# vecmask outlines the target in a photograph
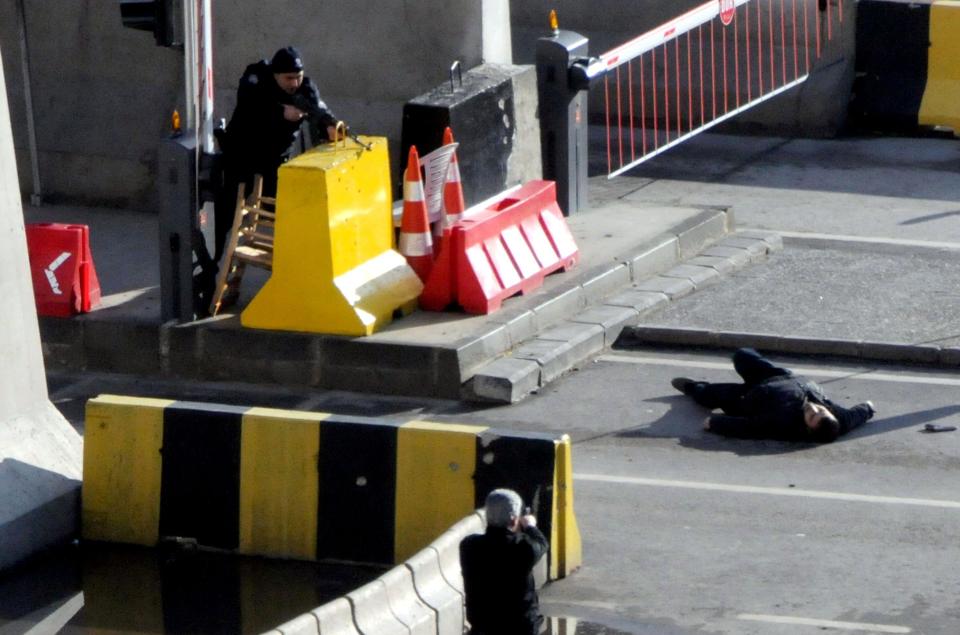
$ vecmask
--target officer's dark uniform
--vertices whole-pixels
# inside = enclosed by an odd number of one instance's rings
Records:
[[[336,124],[336,118],[320,98],[317,86],[306,76],[295,93],[290,95],[277,84],[273,73],[299,72],[303,68],[299,54],[292,46],[278,50],[271,62],[264,59],[248,66],[241,77],[238,89],[236,106],[225,133],[218,137],[223,157],[223,187],[216,206],[216,260],[220,259],[227,232],[232,224],[238,187],[240,183],[246,183],[249,194],[254,174],[263,176],[263,195],[275,196],[277,181],[277,169],[290,157],[300,133],[301,123],[288,121],[284,116],[284,105],[295,105],[302,110],[310,110],[311,133],[315,140],[327,140],[326,128]]]

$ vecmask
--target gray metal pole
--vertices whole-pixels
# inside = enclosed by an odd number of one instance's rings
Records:
[[[38,207],[42,202],[42,194],[40,178],[32,96],[31,85],[31,78],[29,64],[29,55],[25,13],[24,0],[17,0],[16,6],[17,10],[21,52],[21,57],[28,139],[28,144],[30,156],[33,186],[33,191],[30,197],[31,204]]]

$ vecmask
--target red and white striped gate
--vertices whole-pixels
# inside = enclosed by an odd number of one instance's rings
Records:
[[[605,109],[606,162],[609,179],[622,173],[701,132],[805,81],[823,54],[826,43],[837,39],[843,22],[843,0],[712,0],[599,56],[605,70],[604,78],[592,91],[603,91],[602,97],[591,96],[591,103],[603,102]]]

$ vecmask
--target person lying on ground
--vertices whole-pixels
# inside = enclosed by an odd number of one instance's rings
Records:
[[[782,367],[777,366],[752,349],[742,347],[733,354],[734,368],[744,383],[711,383],[683,377],[674,378],[670,383],[673,387],[707,408],[722,410],[723,414],[713,413],[704,422],[704,429],[728,437],[828,443],[864,424],[876,414],[872,402],[866,401],[847,409],[830,400],[819,385]]]

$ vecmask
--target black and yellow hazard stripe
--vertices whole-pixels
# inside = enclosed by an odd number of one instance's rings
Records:
[[[960,3],[956,0],[922,0],[911,2],[900,0],[863,0],[857,4],[856,69],[851,115],[860,124],[872,128],[910,131],[920,126],[936,126],[952,129],[956,135],[960,132],[960,41],[956,35],[960,26]]]
[[[396,474],[397,423],[358,417],[331,416],[322,426],[319,471],[320,490],[318,507],[317,556],[322,558],[381,563],[393,563]]]
[[[316,559],[318,481],[317,470],[321,422],[329,415],[106,395],[88,401],[86,415],[82,524],[82,535],[88,539],[153,546],[163,537],[185,537],[207,546],[249,553]]]
[[[317,503],[319,496],[318,461],[320,454],[321,424],[330,416],[324,413],[309,413],[257,408],[252,408],[244,413],[240,455],[239,550],[244,553],[313,560],[317,558],[316,540],[318,523]]]
[[[174,403],[164,409],[159,525],[160,536],[194,538],[199,544],[230,550],[237,549],[239,544],[240,454],[243,408]]]
[[[159,527],[164,411],[174,401],[117,396],[108,396],[88,401],[86,407],[82,495],[82,531],[85,538],[104,541],[146,545],[155,545],[159,538]]]
[[[552,540],[550,577],[562,576],[580,564],[580,541],[573,512],[568,438],[544,434],[498,431],[482,426],[358,417],[102,395],[88,402],[83,493],[83,535],[86,539],[154,545],[163,537],[191,538],[201,545],[243,553],[309,559],[333,559],[388,564],[404,561],[482,503],[489,490],[503,486],[517,490],[537,516],[541,528]]]
[[[475,508],[477,496],[474,476],[478,462],[477,437],[488,428],[480,426],[414,421],[403,424],[398,431],[395,539],[395,561],[403,561],[420,550]]]

